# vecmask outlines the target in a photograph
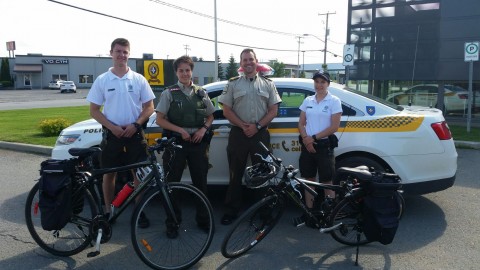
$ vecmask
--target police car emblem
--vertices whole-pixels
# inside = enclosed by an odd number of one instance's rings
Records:
[[[375,106],[366,106],[367,115],[368,113],[371,117],[372,116],[374,115],[376,110],[375,111]]]

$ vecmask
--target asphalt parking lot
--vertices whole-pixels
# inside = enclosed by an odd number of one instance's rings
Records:
[[[405,214],[392,244],[385,246],[378,243],[373,243],[360,248],[359,266],[354,266],[355,248],[345,246],[336,242],[329,236],[305,227],[295,228],[290,220],[299,214],[298,210],[289,207],[278,225],[266,239],[244,256],[229,261],[220,254],[221,241],[229,227],[221,225],[219,221],[222,213],[222,193],[211,193],[211,201],[215,212],[216,224],[215,236],[208,252],[192,269],[353,269],[477,269],[480,262],[480,217],[477,213],[480,208],[479,194],[478,165],[480,161],[480,150],[459,149],[457,179],[454,186],[444,191],[421,196],[407,197]],[[87,254],[92,248],[70,257],[64,258],[50,255],[37,246],[31,237],[25,225],[24,210],[26,197],[38,174],[39,165],[47,156],[38,155],[0,149],[0,185],[5,188],[0,189],[0,269],[82,269],[87,270],[106,269],[148,269],[137,257],[130,243],[129,210],[115,223],[112,240],[103,245],[99,257],[87,258]]]

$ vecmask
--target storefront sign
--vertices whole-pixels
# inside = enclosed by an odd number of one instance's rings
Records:
[[[43,62],[46,64],[68,64],[69,59],[42,59],[42,63]]]

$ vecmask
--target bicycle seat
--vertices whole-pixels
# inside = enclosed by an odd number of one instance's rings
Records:
[[[98,147],[92,147],[90,148],[72,148],[68,150],[68,153],[73,156],[83,158],[91,155],[95,153],[101,152],[101,149]]]
[[[346,167],[342,167],[338,168],[337,172],[340,173],[350,174],[354,176],[360,183],[365,182],[371,181],[372,179],[372,174],[368,169],[368,167],[364,166],[360,166],[355,168]]]

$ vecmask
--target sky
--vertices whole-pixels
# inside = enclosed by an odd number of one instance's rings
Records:
[[[215,61],[215,45],[214,0],[84,0],[0,0],[0,57],[9,57],[5,42],[15,41],[16,46],[15,55],[25,55],[29,53],[37,53],[54,56],[98,56],[109,57],[110,43],[117,37],[128,38],[131,44],[131,58],[141,58],[144,53],[153,54],[154,59],[173,59],[186,54],[210,61]],[[325,30],[327,16],[322,14],[331,13],[328,17],[329,36],[327,46],[327,63],[342,63],[343,46],[346,40],[348,0],[299,0],[295,1],[273,0],[244,0],[240,1],[216,0],[217,26],[217,51],[222,63],[227,63],[232,55],[238,63],[240,53],[243,48],[250,47],[256,51],[259,61],[277,60],[286,64],[302,64],[323,63]]]

